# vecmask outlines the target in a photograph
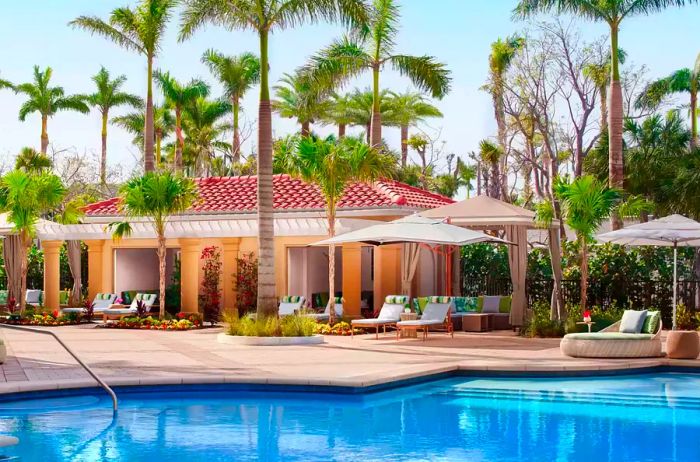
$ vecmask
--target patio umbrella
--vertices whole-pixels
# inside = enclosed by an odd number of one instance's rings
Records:
[[[674,253],[673,286],[673,329],[676,329],[677,281],[677,246],[700,247],[700,223],[681,215],[674,214],[666,217],[627,227],[619,230],[601,234],[596,237],[597,241],[633,246],[662,246],[673,247]]]
[[[437,246],[460,246],[482,242],[492,242],[510,244],[510,242],[484,233],[449,224],[446,220],[426,218],[419,215],[412,215],[390,222],[377,224],[358,230],[350,232],[312,244],[316,246],[324,246],[332,244],[354,243],[359,242],[374,245],[395,244],[399,243],[410,244],[416,244],[410,249],[405,251],[402,261],[402,284],[410,283],[417,264],[418,252],[418,245],[428,245],[434,251],[438,251]],[[450,296],[452,274],[450,252],[442,252],[446,256],[447,284],[447,291]]]

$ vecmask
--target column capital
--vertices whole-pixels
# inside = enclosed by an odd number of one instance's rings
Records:
[[[45,252],[47,251],[51,251],[55,252],[59,251],[63,244],[63,241],[54,241],[44,240],[42,241],[41,242],[41,247]]]
[[[178,240],[182,252],[183,251],[198,251],[202,241],[198,238],[182,238]]]
[[[101,251],[104,246],[105,241],[103,240],[84,240],[83,242],[85,243],[88,248],[88,251]]]

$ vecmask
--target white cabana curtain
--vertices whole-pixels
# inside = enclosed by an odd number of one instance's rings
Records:
[[[66,242],[67,248],[67,254],[70,271],[73,278],[73,283],[71,297],[69,304],[70,306],[77,307],[81,305],[82,286],[81,273],[81,245],[79,240],[70,240]]]
[[[413,279],[414,279],[418,264],[420,248],[418,243],[404,243],[402,246],[401,271],[401,283],[402,295],[406,295],[410,297],[414,294],[411,293]]]
[[[8,299],[13,298],[16,300],[17,306],[19,306],[22,289],[21,270],[21,256],[20,258],[21,241],[20,236],[16,234],[6,235],[3,241],[3,252],[5,271],[7,277]]]
[[[527,306],[526,293],[526,278],[528,251],[527,246],[527,227],[518,225],[505,225],[506,239],[515,245],[508,248],[508,254],[511,277],[513,289],[510,318],[511,325],[519,327],[523,325],[524,315]]]
[[[565,320],[567,316],[563,300],[562,285],[561,250],[560,235],[559,230],[551,227],[548,231],[549,246],[553,280],[553,287],[551,301],[551,309],[550,318],[553,320]]]

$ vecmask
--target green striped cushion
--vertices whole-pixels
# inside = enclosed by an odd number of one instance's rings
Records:
[[[340,304],[344,303],[344,298],[342,297],[334,297],[334,303],[336,304]]]
[[[284,296],[281,301],[283,302],[281,303],[297,303],[300,301],[301,297],[299,296]]]
[[[400,295],[390,295],[385,298],[385,302],[388,304],[406,304],[408,301],[408,297]]]
[[[659,311],[648,311],[642,328],[640,333],[651,334],[655,334],[659,328],[660,320],[660,315]]]
[[[429,297],[429,302],[432,303],[436,303],[441,304],[448,303],[451,301],[451,297],[445,296],[433,296]]]

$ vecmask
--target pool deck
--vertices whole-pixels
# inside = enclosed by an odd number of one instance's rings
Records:
[[[607,360],[566,358],[559,351],[559,339],[524,339],[508,331],[470,334],[460,332],[452,339],[441,333],[432,333],[427,342],[406,338],[397,342],[393,333],[375,340],[373,335],[351,337],[326,337],[326,344],[314,346],[238,346],[219,344],[215,336],[223,330],[215,328],[184,332],[173,332],[103,329],[90,325],[53,328],[54,332],[109,384],[113,386],[207,383],[246,383],[364,387],[454,371],[560,372],[624,370],[665,366],[700,367],[700,360],[638,359]],[[0,338],[4,338],[8,351],[8,359],[0,367],[0,394],[96,386],[88,375],[52,337],[0,328]]]

